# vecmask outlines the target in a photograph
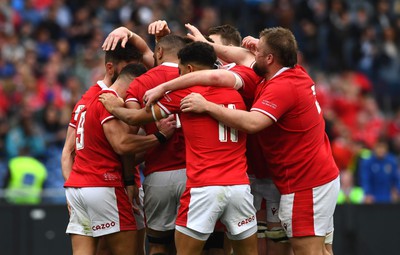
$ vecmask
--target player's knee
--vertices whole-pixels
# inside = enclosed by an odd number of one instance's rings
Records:
[[[280,227],[274,227],[270,229],[267,229],[265,232],[266,237],[271,240],[275,242],[287,242],[288,240],[288,238],[285,231]]]
[[[263,221],[258,221],[257,224],[257,238],[262,239],[262,238],[266,238],[266,233],[265,233],[267,229],[267,223]]]
[[[157,237],[149,235],[147,235],[147,237],[149,244],[153,244],[162,245],[168,246],[174,242],[174,235],[172,234],[161,237]]]

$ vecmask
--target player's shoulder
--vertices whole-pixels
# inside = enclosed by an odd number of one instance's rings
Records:
[[[163,63],[163,64],[156,66],[150,69],[145,73],[147,73],[151,74],[157,72],[173,72],[178,71],[178,65],[174,63]]]
[[[84,104],[94,96],[100,91],[102,90],[102,86],[101,88],[97,83],[93,85],[81,96],[81,98],[77,103],[76,105],[80,105]]]
[[[118,96],[118,94],[115,90],[110,88],[105,88],[107,89],[103,89],[100,91],[98,91],[96,95],[98,96],[102,94],[108,93],[115,94],[113,95]]]
[[[169,71],[162,66],[158,65],[160,66],[156,66],[150,69],[145,73],[136,78],[132,81],[131,86],[133,86],[136,84],[140,84],[146,82],[146,83],[153,80],[157,79],[161,76],[165,76],[163,74]]]

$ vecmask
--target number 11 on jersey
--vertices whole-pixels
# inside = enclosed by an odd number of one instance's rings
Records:
[[[238,142],[238,132],[236,129],[232,128],[229,127],[220,122],[219,123],[219,141],[222,142],[227,142],[228,140],[228,129],[230,129],[230,141],[233,142]],[[233,104],[228,104],[227,108],[228,107],[230,109],[236,109],[235,105]],[[224,105],[223,107],[225,107]]]

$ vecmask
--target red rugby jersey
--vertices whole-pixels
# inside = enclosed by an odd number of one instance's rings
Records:
[[[98,82],[89,88],[82,96],[80,100],[76,103],[72,112],[70,121],[69,126],[76,128],[77,120],[80,111],[84,108],[85,104],[89,102],[92,98],[98,94],[98,92],[109,87],[102,81],[98,81]]]
[[[180,114],[186,145],[187,179],[186,187],[196,187],[216,185],[233,185],[248,184],[247,167],[245,154],[246,148],[246,134],[230,128],[217,121],[207,114],[182,113]],[[180,112],[180,100],[192,92],[200,93],[208,100],[231,108],[242,109],[246,109],[242,98],[237,91],[231,88],[223,88],[198,86],[186,89],[174,91],[165,95],[158,103],[161,108],[168,113],[173,113]]]
[[[70,176],[63,186],[68,187],[123,187],[122,174],[122,164],[119,155],[115,152],[105,136],[102,125],[106,122],[115,118],[105,108],[97,98],[100,93],[117,93],[113,90],[105,89],[93,97],[91,101],[87,103],[78,116],[78,123],[75,131],[76,143],[75,151],[76,153],[75,159]]]
[[[185,155],[185,146],[183,134],[181,128],[177,128],[172,136],[168,140],[166,143],[154,147],[146,151],[145,158],[145,167],[143,171],[144,177],[154,172],[176,170],[186,168]],[[139,103],[141,107],[144,107],[143,97],[146,91],[155,87],[163,83],[178,77],[179,75],[178,65],[173,63],[168,62],[160,65],[149,70],[144,74],[137,78],[131,83],[127,92],[126,102],[135,102]],[[143,126],[147,134],[151,134],[157,132],[158,130],[155,123],[149,123]]]
[[[268,167],[271,171],[273,180],[282,194],[286,194],[309,188],[317,187],[333,180],[338,176],[338,169],[332,156],[329,140],[325,132],[325,124],[320,107],[316,99],[315,84],[303,68],[298,65],[294,68],[284,69],[268,81],[264,81],[259,87],[255,98],[255,102],[251,110],[260,112],[273,119],[276,123],[258,133],[259,141],[263,151]]]

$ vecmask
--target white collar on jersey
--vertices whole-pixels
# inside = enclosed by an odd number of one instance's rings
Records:
[[[172,67],[178,67],[178,64],[177,63],[167,62],[163,62],[161,65]]]
[[[110,91],[114,93],[115,93],[115,94],[118,98],[119,96],[116,90],[109,88],[104,88],[103,91]]]
[[[103,80],[99,80],[98,82],[97,80],[97,84],[102,88],[100,89],[107,89],[108,87],[104,82]]]
[[[272,78],[271,76],[271,79],[277,76],[287,70],[291,68],[288,67],[285,67],[281,68],[277,73],[276,72]]]

